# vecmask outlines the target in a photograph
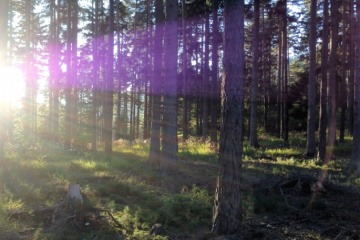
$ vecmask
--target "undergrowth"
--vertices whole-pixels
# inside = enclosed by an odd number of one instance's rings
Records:
[[[121,232],[127,239],[167,239],[171,236],[187,236],[204,227],[210,231],[214,189],[206,185],[197,185],[196,183],[209,181],[215,183],[215,176],[217,172],[217,153],[209,141],[205,141],[192,137],[188,141],[179,143],[179,159],[186,163],[195,164],[199,167],[215,166],[215,168],[205,171],[199,171],[191,166],[180,164],[179,171],[187,173],[189,177],[179,176],[163,176],[148,164],[149,142],[143,141],[132,142],[123,140],[115,141],[114,146],[114,158],[107,162],[104,153],[100,151],[96,153],[72,151],[45,143],[39,143],[34,146],[22,145],[7,145],[6,156],[0,163],[0,239],[18,239],[22,236],[31,236],[31,239],[56,239],[56,235],[39,223],[35,224],[25,219],[8,219],[11,213],[17,211],[25,211],[31,213],[35,208],[51,206],[62,201],[66,194],[69,183],[80,183],[87,204],[95,207],[109,210],[122,225],[121,229],[115,227],[117,232]],[[244,171],[260,178],[268,174],[285,175],[298,170],[311,170],[318,171],[324,168],[314,159],[309,159],[302,157],[305,150],[304,135],[299,135],[289,142],[289,146],[282,146],[280,140],[270,136],[260,135],[260,149],[250,147],[245,141],[243,152]],[[346,165],[351,147],[351,140],[347,137],[345,143],[339,143],[335,149],[335,155],[342,158],[338,161],[332,162],[328,167],[329,171],[339,172]],[[256,208],[252,190],[244,188],[243,201],[245,212],[254,212]],[[149,231],[156,222],[164,225],[164,232],[158,236],[149,236]],[[89,239],[95,232],[100,230],[93,229],[87,233],[82,232],[76,239]],[[351,182],[360,185],[360,178],[354,178]],[[212,172],[211,178],[204,173]],[[171,187],[176,182],[180,187]]]

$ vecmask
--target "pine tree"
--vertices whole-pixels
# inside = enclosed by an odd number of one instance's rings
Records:
[[[314,157],[316,149],[315,135],[316,103],[315,101],[316,95],[316,42],[317,38],[316,33],[316,0],[311,0],[310,5],[310,24],[309,22],[310,30],[309,49],[310,53],[309,66],[308,94],[308,108],[307,131],[307,156]]]
[[[223,116],[221,130],[219,155],[220,169],[220,173],[217,181],[216,190],[212,232],[219,234],[224,234],[229,235],[241,232],[242,211],[241,190],[242,148],[243,144],[242,139],[243,115],[243,88],[244,78],[243,65],[245,56],[244,49],[244,1],[234,0],[224,0],[224,14],[225,20],[224,25],[225,29],[224,44],[224,90],[223,95],[224,103]]]

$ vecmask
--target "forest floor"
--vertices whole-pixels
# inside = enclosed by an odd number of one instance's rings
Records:
[[[0,239],[10,240],[25,239],[115,239],[264,239],[360,239],[360,178],[344,176],[343,170],[350,158],[351,148],[351,139],[346,139],[345,143],[340,143],[336,146],[333,159],[327,167],[323,167],[313,159],[303,157],[305,143],[304,136],[300,135],[292,139],[289,147],[283,147],[280,140],[265,135],[260,142],[262,148],[258,150],[245,146],[243,167],[242,198],[244,211],[243,232],[237,236],[215,236],[210,233],[214,190],[218,171],[217,156],[208,143],[193,139],[179,146],[179,167],[177,171],[166,175],[160,174],[148,164],[147,158],[150,144],[143,142],[116,141],[114,157],[111,161],[106,161],[102,152],[92,154],[81,151],[71,151],[49,145],[45,143],[30,147],[8,144],[6,158],[0,162]],[[76,215],[66,214],[65,210],[60,207],[67,194],[67,187],[72,183],[80,184],[84,202],[82,219],[77,219]],[[315,183],[322,172],[326,173],[326,180],[320,185]]]

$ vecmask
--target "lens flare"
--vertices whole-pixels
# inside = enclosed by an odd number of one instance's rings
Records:
[[[24,75],[22,71],[18,68],[14,66],[0,66],[0,101],[1,105],[5,105],[11,107],[20,108],[22,105],[22,100],[24,96],[25,88],[25,84]]]

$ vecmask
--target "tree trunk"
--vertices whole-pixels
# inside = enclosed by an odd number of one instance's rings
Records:
[[[166,8],[165,41],[164,40],[165,47],[164,58],[165,62],[164,69],[164,102],[163,104],[164,108],[163,115],[162,150],[162,165],[161,167],[165,172],[175,168],[177,161],[177,152],[178,148],[177,141],[177,53],[178,49],[177,42],[177,0],[166,0]]]
[[[311,157],[315,156],[316,147],[315,136],[316,112],[316,101],[315,103],[316,95],[316,42],[317,38],[316,33],[316,23],[317,21],[316,6],[317,0],[311,0],[310,5],[311,3],[310,10],[310,32],[309,49],[310,53],[309,62],[309,68],[308,91],[308,112],[307,117],[308,115],[307,124],[307,156]]]
[[[53,91],[53,116],[52,114],[53,120],[53,138],[56,143],[60,143],[60,98],[59,100],[60,95],[60,91],[61,69],[60,65],[61,57],[61,46],[59,38],[60,32],[60,9],[61,5],[60,0],[57,0],[57,3],[55,7],[55,44],[54,49],[55,53],[54,62],[56,66],[54,68],[54,79],[55,81]]]
[[[148,139],[150,138],[151,118],[151,103],[152,99],[151,94],[151,77],[153,53],[152,50],[153,44],[151,36],[152,38],[151,14],[151,4],[152,0],[147,0],[146,3],[146,61],[145,66],[146,64],[145,72],[146,70],[145,77],[145,92],[144,115],[144,128],[143,139],[147,140]]]
[[[79,99],[78,94],[80,86],[79,81],[77,76],[78,70],[78,59],[77,55],[78,49],[77,44],[78,22],[78,0],[76,0],[71,3],[72,4],[71,29],[71,43],[72,47],[71,52],[71,66],[72,64],[71,73],[72,84],[71,105],[72,105],[71,110],[71,135],[78,143],[79,131],[79,126],[78,105]]]
[[[266,64],[263,65],[265,72],[264,81],[263,86],[264,84],[264,122],[265,130],[268,134],[270,131],[270,125],[271,127],[270,120],[271,113],[270,111],[271,89],[272,69],[271,70],[272,62],[272,46],[271,48],[272,42],[272,34],[270,34],[271,28],[265,29],[265,18],[263,15],[263,30],[264,38],[263,36],[264,41],[265,57]]]
[[[347,2],[343,0],[342,5],[342,40],[341,61],[341,82],[337,85],[339,85],[339,91],[340,113],[341,111],[340,118],[339,140],[339,142],[344,142],[345,135],[346,115],[347,106],[346,102],[347,96],[347,83],[346,85],[347,79],[347,50],[347,44],[345,43],[346,39],[346,30],[348,25],[347,20],[348,16],[346,13],[346,8]]]
[[[212,38],[212,60],[211,83],[211,123],[210,138],[212,146],[216,147],[218,143],[218,120],[220,101],[220,85],[218,79],[218,70],[219,72],[218,63],[219,59],[218,50],[220,38],[218,22],[218,12],[219,4],[218,0],[213,0],[213,20],[212,25],[213,29]]]
[[[188,133],[189,129],[188,122],[188,106],[189,108],[188,99],[188,75],[187,70],[188,72],[187,66],[188,68],[187,49],[187,44],[186,40],[187,36],[186,31],[187,24],[186,23],[186,13],[185,0],[182,0],[182,42],[183,46],[182,59],[182,76],[183,84],[182,88],[183,100],[183,118],[182,123],[183,137],[183,141],[186,141],[188,138]]]
[[[106,86],[105,87],[105,91],[104,122],[105,137],[104,141],[105,147],[105,152],[106,158],[110,160],[112,156],[112,137],[113,115],[113,107],[114,77],[114,58],[113,54],[114,48],[114,33],[115,29],[114,20],[114,0],[109,0],[109,26],[110,32],[108,42],[107,66],[107,78],[105,81]]]
[[[4,1],[0,1],[0,50],[1,48],[0,55],[0,67],[6,65],[7,59],[7,52],[8,32],[8,16],[9,4],[9,0],[2,0]],[[4,149],[5,135],[6,129],[5,125],[3,121],[0,121],[0,158],[2,158],[4,154]],[[3,119],[3,116],[1,116],[1,119]]]
[[[251,106],[250,113],[250,128],[249,126],[250,137],[249,141],[251,146],[258,148],[259,146],[257,135],[257,124],[258,118],[257,120],[258,104],[258,94],[259,62],[259,33],[260,11],[260,0],[254,0],[254,23],[253,28],[252,45],[252,62],[251,93],[251,97],[250,102]]]
[[[92,95],[91,102],[92,100],[91,121],[91,151],[95,152],[97,149],[96,143],[97,141],[97,114],[98,108],[97,110],[99,98],[98,97],[98,91],[99,91],[97,83],[98,79],[99,65],[98,48],[98,44],[99,10],[99,0],[95,0],[95,5],[93,10],[94,12],[94,24],[93,22],[94,27],[93,34],[94,34],[93,41],[92,58],[93,56],[92,83]]]
[[[150,140],[151,138],[149,161],[151,164],[156,165],[159,169],[160,163],[161,152],[160,149],[160,139],[161,113],[161,92],[163,79],[162,75],[162,71],[163,41],[163,27],[164,21],[163,17],[164,11],[163,0],[155,0],[155,12],[156,24],[155,28],[154,51],[154,64],[152,86],[151,90],[152,94],[152,104],[151,127],[151,131]]]
[[[350,14],[350,33],[349,56],[349,60],[350,58],[349,65],[349,79],[348,83],[349,87],[348,100],[348,114],[349,124],[348,128],[351,135],[353,134],[354,118],[354,91],[355,65],[355,61],[352,59],[355,59],[355,37],[356,32],[355,27],[356,29],[356,23],[354,15],[354,6],[353,1],[349,1]]]
[[[337,71],[336,73],[337,61],[338,33],[338,7],[337,0],[331,0],[331,44],[329,70],[329,91],[328,89],[329,94],[328,98],[329,100],[328,104],[329,112],[328,140],[328,142],[324,162],[326,164],[331,160],[335,143],[336,137],[336,108],[337,110],[336,101],[336,83]]]
[[[282,32],[282,25],[283,23],[281,14],[279,14],[278,17],[279,26],[278,31],[278,57],[277,62],[278,60],[277,67],[277,80],[278,78],[277,85],[277,109],[276,130],[276,134],[278,138],[280,138],[282,134],[282,99],[283,101],[282,95],[283,91],[282,87],[283,83],[283,79],[282,70],[283,70],[282,63],[283,65],[282,58],[282,54],[283,56],[282,49],[283,51],[282,42],[283,44],[282,37],[283,37]]]
[[[245,54],[244,51],[244,1],[234,0],[224,0],[224,7],[225,26],[224,35],[224,85],[223,102],[224,106],[220,140],[219,158],[220,166],[220,173],[217,182],[215,197],[215,201],[212,230],[214,233],[227,235],[239,233],[241,232],[242,211],[241,196],[242,148],[243,144],[242,140],[243,126],[243,91],[244,75],[243,70]]]
[[[351,161],[348,167],[348,172],[354,172],[358,175],[360,175],[360,23],[360,0],[356,0],[356,18],[357,22],[356,27],[356,35],[352,37],[356,38],[355,65],[356,72],[355,73],[355,93],[354,121],[353,144]]]
[[[25,53],[26,51],[25,60],[25,80],[26,82],[25,87],[24,114],[25,112],[24,127],[24,134],[28,140],[32,140],[33,141],[35,137],[34,132],[35,131],[34,126],[34,117],[33,113],[34,105],[33,93],[34,89],[32,88],[34,83],[33,62],[33,55],[31,47],[32,37],[32,21],[31,17],[33,9],[33,5],[32,0],[26,0],[25,19]],[[4,4],[8,5],[5,0]]]
[[[203,104],[203,116],[202,137],[204,141],[208,136],[209,134],[209,95],[210,85],[209,76],[210,78],[209,59],[210,52],[209,50],[210,40],[209,42],[210,34],[210,21],[209,17],[210,17],[209,13],[205,13],[205,30],[204,39],[205,37],[204,46],[204,54],[203,65],[204,63],[203,72],[203,92],[202,96]]]
[[[322,44],[321,61],[321,80],[320,113],[319,136],[319,149],[318,158],[323,161],[325,157],[326,149],[326,140],[327,118],[327,101],[328,71],[328,54],[329,32],[329,25],[328,0],[324,0],[324,4],[323,25]]]
[[[282,106],[283,104],[282,111],[282,135],[284,142],[284,146],[288,145],[289,126],[288,99],[288,49],[287,22],[287,0],[283,0],[283,7],[282,5],[283,10],[282,19],[283,23],[282,28],[282,41],[283,41],[282,45],[283,49],[282,54],[282,62],[283,71],[282,69],[283,78],[282,76],[283,81],[283,85],[282,90],[283,88],[282,97]]]
[[[122,98],[122,87],[123,83],[122,80],[123,72],[122,70],[123,66],[122,47],[120,38],[120,30],[118,26],[117,31],[117,69],[118,73],[117,76],[118,80],[117,91],[117,99],[116,106],[117,104],[116,111],[116,124],[115,122],[116,127],[116,131],[115,138],[118,139],[122,138],[122,125],[123,121],[121,112]],[[115,21],[119,21],[118,19]],[[119,15],[118,13],[117,16]]]
[[[74,71],[74,65],[73,55],[74,57],[73,51],[75,50],[73,41],[74,39],[74,19],[73,14],[74,16],[73,2],[67,2],[67,18],[66,55],[66,71],[65,94],[65,99],[66,103],[65,108],[65,137],[64,142],[65,148],[70,149],[71,147],[71,140],[73,136],[74,120],[73,115],[74,111],[73,109],[74,105],[73,90],[75,82],[73,71]],[[77,4],[77,1],[74,3]]]

